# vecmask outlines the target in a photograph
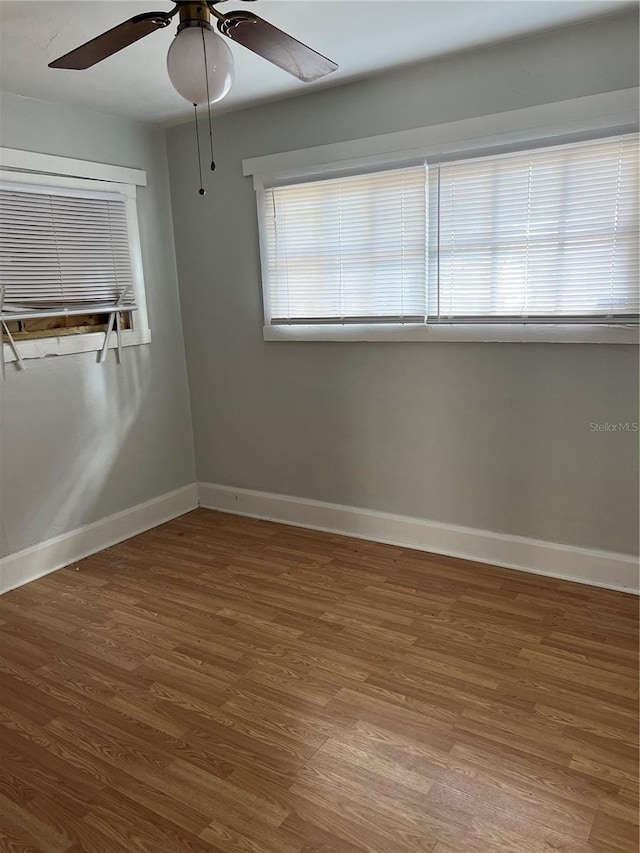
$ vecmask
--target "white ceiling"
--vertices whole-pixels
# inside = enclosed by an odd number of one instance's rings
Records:
[[[341,83],[402,65],[616,11],[632,4],[610,0],[399,0],[262,0],[250,4],[239,1],[223,4],[220,10],[249,9],[335,60],[340,70],[313,85],[302,83],[238,45],[230,44],[236,61],[236,80],[231,92],[215,109],[220,111]],[[82,106],[147,121],[176,124],[191,117],[191,108],[173,89],[166,74],[166,52],[175,32],[175,26],[160,30],[86,71],[48,69],[48,62],[125,19],[144,11],[169,9],[173,4],[164,0],[110,0],[103,2],[80,0],[0,0],[0,82],[3,90],[31,97]]]

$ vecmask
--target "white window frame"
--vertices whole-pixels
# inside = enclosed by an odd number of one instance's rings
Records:
[[[383,341],[518,342],[639,344],[638,327],[586,324],[407,324],[363,324],[271,325],[266,263],[265,214],[265,187],[305,179],[319,179],[383,168],[396,168],[421,162],[436,162],[592,139],[638,131],[640,124],[638,101],[640,89],[633,88],[389,134],[243,160],[243,175],[253,176],[257,204],[264,307],[263,337],[267,341]]]
[[[146,171],[6,148],[0,148],[0,182],[29,184],[47,187],[91,191],[115,192],[124,196],[131,258],[133,290],[137,308],[131,312],[131,328],[121,332],[121,347],[127,347],[151,343],[151,332],[149,327],[137,208],[137,186],[146,186]],[[105,332],[88,332],[83,334],[54,336],[16,341],[21,358],[26,360],[51,356],[102,351],[105,343]],[[11,345],[3,343],[3,359],[6,364],[17,360]],[[109,350],[118,347],[117,333],[113,330],[107,345]]]

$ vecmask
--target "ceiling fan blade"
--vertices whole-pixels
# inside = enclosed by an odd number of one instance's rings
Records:
[[[151,12],[136,16],[120,24],[62,56],[50,63],[48,67],[81,70],[87,69],[154,31],[168,25],[173,17],[172,13],[160,12]]]
[[[237,11],[219,17],[217,26],[220,32],[251,50],[304,82],[314,81],[336,70],[337,64],[323,56],[253,13]]]

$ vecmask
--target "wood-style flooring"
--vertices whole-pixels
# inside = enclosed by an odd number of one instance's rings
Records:
[[[384,545],[198,510],[0,598],[0,850],[19,853],[476,853],[637,853],[638,737],[637,600],[632,596]]]

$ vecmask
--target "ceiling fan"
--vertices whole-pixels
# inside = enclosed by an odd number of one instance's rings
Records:
[[[203,0],[199,2],[177,0],[169,12],[150,12],[136,15],[49,63],[50,68],[84,70],[104,60],[156,30],[168,26],[177,13],[179,17],[178,31],[167,53],[167,69],[172,85],[180,95],[191,103],[194,109],[200,185],[199,194],[204,195],[197,107],[206,103],[208,111],[210,155],[210,169],[215,172],[212,129],[211,104],[220,100],[228,93],[234,78],[233,56],[225,40],[215,33],[210,21],[212,14],[216,19],[219,33],[240,44],[304,82],[312,82],[336,70],[338,65],[251,12],[235,11],[223,14],[214,7],[224,0]]]
[[[205,0],[201,3],[178,0],[169,12],[150,12],[137,15],[85,43],[50,63],[51,68],[84,70],[100,62],[158,29],[168,26],[175,15],[179,15],[178,30],[167,57],[169,75],[176,90],[193,104],[213,103],[227,94],[233,79],[233,57],[223,39],[216,35],[210,22],[212,14],[216,19],[219,33],[240,44],[304,82],[314,81],[336,70],[338,65],[251,12],[235,11],[223,14],[214,7],[224,0]]]

